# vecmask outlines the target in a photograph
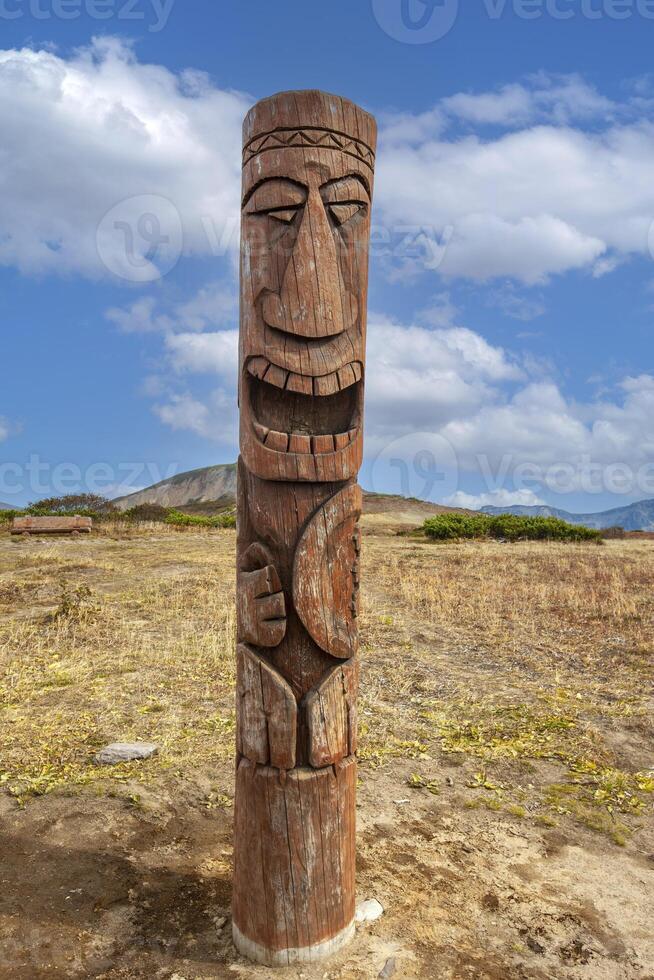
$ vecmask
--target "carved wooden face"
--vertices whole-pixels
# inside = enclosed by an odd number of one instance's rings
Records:
[[[273,480],[327,481],[349,479],[360,469],[363,449],[362,429],[369,232],[373,175],[371,165],[345,149],[336,149],[329,133],[316,130],[328,145],[269,145],[248,159],[244,169],[242,220],[242,286],[240,365],[241,451],[247,468],[260,477]]]

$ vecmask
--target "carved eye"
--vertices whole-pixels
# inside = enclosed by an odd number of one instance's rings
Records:
[[[332,217],[338,226],[342,225],[349,221],[364,209],[364,203],[348,202],[346,203],[337,203],[328,205]]]
[[[299,186],[292,182],[284,179],[275,178],[265,181],[256,188],[245,205],[245,214],[272,218],[284,224],[289,224],[293,221],[298,210],[305,205],[307,197],[306,188]]]
[[[300,208],[291,208],[280,210],[266,212],[268,216],[286,224],[290,224],[294,219]]]

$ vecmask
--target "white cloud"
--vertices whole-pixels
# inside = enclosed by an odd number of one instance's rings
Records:
[[[178,306],[176,310],[177,319],[189,330],[203,330],[209,327],[225,327],[234,323],[238,317],[238,307],[236,290],[225,283],[219,282],[213,282],[199,290],[197,294],[189,301]]]
[[[549,376],[547,367],[492,346],[476,333],[461,327],[432,329],[398,324],[373,315],[370,326],[367,374],[366,430],[368,455],[375,456],[400,437],[410,440],[417,434],[437,457],[444,445],[452,448],[461,474],[473,474],[486,480],[488,494],[509,488],[514,477],[551,489],[619,492],[616,474],[629,470],[624,492],[642,496],[654,494],[654,430],[650,424],[654,413],[654,377],[646,375],[624,379],[610,398],[605,395],[582,403],[571,400]],[[526,493],[529,499],[503,499],[501,503],[535,503],[533,488],[516,487],[512,493]]]
[[[500,91],[478,94],[459,93],[442,100],[443,108],[452,115],[472,123],[483,124],[514,124],[527,122],[532,117],[533,99],[532,95],[523,85],[506,85]]]
[[[210,328],[221,328],[231,326],[237,320],[238,314],[236,287],[222,281],[210,281],[190,299],[173,305],[164,310],[161,297],[153,295],[142,296],[126,307],[116,307],[108,309],[105,314],[106,318],[125,333],[143,332],[158,332],[168,334],[176,330],[201,331]]]
[[[174,325],[174,320],[169,315],[156,312],[157,300],[152,296],[142,296],[125,308],[111,308],[107,310],[105,315],[109,321],[113,323],[122,331],[126,333],[143,332],[163,332],[171,330]]]
[[[516,381],[522,376],[519,366],[512,361],[501,348],[492,347],[481,336],[463,327],[429,329],[419,326],[402,326],[374,313],[369,321],[366,379],[367,414],[373,433],[380,436],[428,427],[432,429],[446,423],[455,413],[467,416],[493,397],[493,385],[503,381]]]
[[[544,314],[546,310],[542,294],[524,293],[518,292],[513,284],[508,282],[488,294],[487,301],[489,306],[499,308],[505,315],[522,322],[529,322]]]
[[[502,392],[496,392],[494,401],[485,403],[475,415],[454,417],[447,422],[440,433],[455,446],[461,464],[466,468],[475,468],[477,455],[483,454],[494,466],[508,453],[515,464],[525,462],[548,465],[554,462],[567,461],[578,455],[592,452],[591,432],[576,415],[573,407],[565,399],[558,387],[552,381],[531,381],[509,398]]]
[[[175,431],[190,431],[199,436],[228,445],[234,445],[236,440],[237,426],[237,416],[233,399],[222,389],[215,389],[206,401],[200,401],[189,393],[169,395],[168,401],[154,406],[154,412],[163,422]]]
[[[473,124],[505,126],[515,127],[541,121],[547,121],[566,124],[574,120],[586,120],[600,117],[605,119],[620,110],[616,104],[604,97],[578,75],[554,76],[542,72],[530,77],[527,84],[509,84],[490,92],[476,94],[468,93],[459,93],[443,99],[441,104],[444,111],[452,116]]]
[[[479,510],[485,506],[509,507],[514,505],[533,506],[542,505],[546,502],[531,490],[522,490],[514,491],[505,489],[474,495],[459,490],[452,495],[444,502],[450,506],[464,508],[472,510]]]
[[[189,430],[204,436],[210,435],[209,428],[209,421],[210,415],[209,408],[203,403],[189,395],[179,395],[173,394],[168,403],[155,406],[154,410],[161,420],[175,431],[182,430]]]
[[[238,330],[227,330],[219,332],[197,334],[180,333],[166,337],[166,347],[172,365],[177,372],[210,373],[218,375],[234,386],[236,381],[238,366]]]
[[[163,200],[161,218],[165,226],[170,204],[182,221],[184,255],[225,254],[233,261],[238,241],[241,122],[250,100],[240,93],[218,89],[200,71],[173,72],[161,66],[140,63],[125,42],[105,37],[67,58],[47,50],[0,50],[0,124],[3,134],[3,178],[10,192],[0,198],[0,264],[16,266],[24,272],[105,274],[107,265],[148,278],[154,261],[168,268],[177,258],[173,241],[150,261],[148,241],[171,230],[145,219],[142,196]],[[501,277],[532,284],[575,269],[606,275],[632,254],[647,254],[649,226],[654,218],[654,185],[651,180],[654,134],[648,106],[639,96],[613,103],[579,77],[539,74],[493,91],[452,94],[421,114],[382,114],[377,173],[376,220],[402,237],[406,228],[424,229],[425,258],[405,256],[395,248],[389,265],[406,278],[412,265],[428,274],[484,280]],[[222,297],[209,295],[189,314],[188,330],[221,312]],[[105,214],[121,202],[120,229],[109,222],[109,237],[102,239],[103,265],[96,248],[96,231]]]
[[[188,71],[176,74],[161,66],[140,64],[125,43],[115,39],[97,39],[68,59],[46,50],[0,50],[0,117],[3,182],[11,190],[0,197],[0,264],[12,265],[27,273],[76,272],[93,276],[106,272],[96,250],[96,229],[106,212],[124,200],[145,195],[161,196],[172,203],[182,218],[185,254],[207,254],[211,247],[206,228],[234,227],[239,211],[241,121],[250,101],[240,93],[218,90],[203,73]],[[129,202],[120,213],[134,229],[140,216],[138,201],[130,212]],[[133,247],[142,256],[147,248],[137,236]],[[120,263],[121,255],[108,254],[104,261]],[[127,248],[119,234],[114,249]]]
[[[648,254],[648,232],[654,216],[654,188],[647,172],[654,147],[654,129],[647,110],[636,101],[615,105],[577,78],[552,79],[542,73],[524,84],[507,86],[497,92],[455,95],[443,100],[430,112],[415,116],[405,113],[386,119],[377,166],[377,221],[386,228],[424,229],[436,246],[447,236],[437,269],[442,275],[483,280],[504,277],[530,284],[545,282],[551,276],[583,268],[597,276],[609,273],[632,254]],[[482,133],[486,124],[502,125],[503,131],[489,136],[470,132],[474,127]],[[429,262],[417,257],[412,263],[429,275]],[[593,129],[583,129],[583,124],[593,120]]]
[[[9,437],[10,431],[10,426],[8,420],[4,417],[0,415],[0,442],[4,441]]]
[[[160,371],[145,378],[140,390],[143,396],[154,401],[153,411],[160,420],[175,431],[190,431],[207,438],[226,443],[234,440],[236,429],[236,384],[238,365],[238,329],[233,325],[237,315],[236,291],[221,280],[208,283],[189,299],[166,308],[161,296],[144,296],[124,308],[113,308],[106,311],[106,318],[124,332],[161,332],[164,356]],[[220,378],[220,386],[214,389],[206,401],[200,401],[186,386],[185,375],[208,374]]]
[[[538,486],[558,489],[564,473],[567,490],[581,488],[593,493],[608,487],[607,475],[620,465],[629,467],[635,481],[640,468],[651,468],[646,478],[654,485],[654,431],[650,425],[654,412],[654,377],[645,375],[623,379],[611,398],[606,394],[582,403],[571,400],[549,376],[549,367],[492,345],[471,329],[456,325],[457,312],[446,293],[423,315],[448,326],[403,325],[376,313],[370,316],[366,376],[366,448],[371,460],[399,438],[408,444],[417,438],[438,457],[446,446],[456,459],[460,473],[486,480],[487,503],[539,503],[534,487],[510,486],[517,475]],[[236,448],[237,413],[236,398],[238,335],[237,329],[199,333],[186,331],[166,334],[165,347],[170,373],[166,379],[150,379],[147,394],[156,401],[154,411],[163,422],[177,431],[186,430]],[[193,394],[193,376],[211,374],[219,384],[204,401]],[[633,482],[625,491],[647,496],[648,488]],[[590,490],[583,482],[589,466],[594,467]],[[458,505],[473,506],[458,496]],[[500,495],[500,491],[515,494],[511,498]]]

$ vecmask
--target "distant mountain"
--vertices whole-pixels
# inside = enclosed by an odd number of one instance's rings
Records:
[[[0,511],[19,509],[13,504],[11,504],[0,501]]]
[[[184,472],[145,489],[115,500],[114,504],[122,510],[144,503],[154,503],[169,507],[175,507],[236,498],[236,464],[222,464]]]
[[[142,490],[113,501],[122,511],[139,504],[152,503],[170,507],[182,507],[191,512],[208,513],[234,503],[236,496],[236,464],[223,464],[182,473]],[[443,506],[420,500],[391,495],[364,492],[364,513],[396,522],[399,525],[415,526],[434,514],[450,512],[472,513],[461,509]]]
[[[488,514],[495,515],[506,513],[522,516],[532,516],[557,517],[573,524],[577,524],[596,529],[603,529],[616,526],[628,531],[654,531],[654,499],[642,501],[601,512],[586,514],[577,514],[547,506],[531,506],[517,505],[506,507],[484,506],[481,511]]]

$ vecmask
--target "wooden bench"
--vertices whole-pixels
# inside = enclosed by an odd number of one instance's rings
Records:
[[[86,534],[91,532],[93,524],[92,518],[75,515],[70,517],[53,516],[49,517],[40,517],[30,516],[14,518],[11,529],[11,533],[16,535],[69,534],[73,535]]]

